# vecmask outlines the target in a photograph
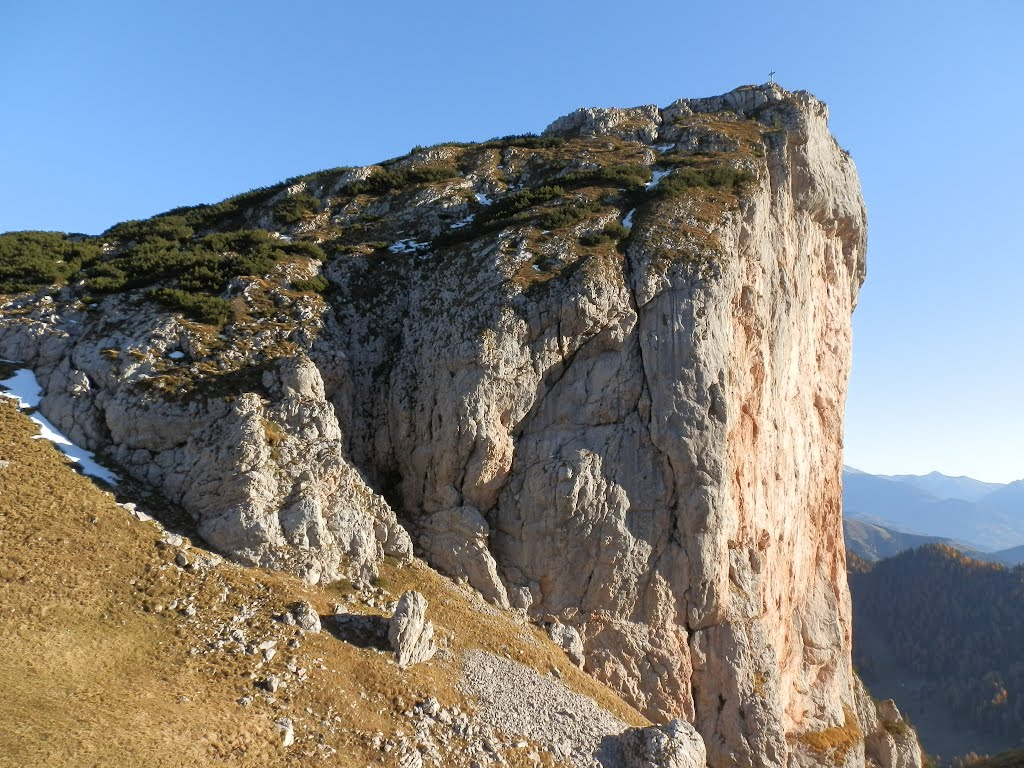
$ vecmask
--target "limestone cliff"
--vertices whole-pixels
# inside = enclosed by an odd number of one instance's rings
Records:
[[[234,303],[223,332],[147,304],[137,289],[87,296],[95,270],[52,297],[29,296],[5,304],[0,355],[31,364],[47,391],[41,410],[88,447],[102,451],[132,477],[192,513],[208,542],[243,561],[297,570],[311,581],[334,579],[348,569],[370,574],[385,553],[406,560],[415,549],[440,570],[468,581],[495,604],[576,629],[583,642],[586,669],[656,720],[689,719],[704,739],[710,766],[865,765],[879,726],[867,720],[850,664],[850,613],[840,515],[843,406],[850,361],[850,318],[865,271],[866,218],[854,164],[828,132],[826,106],[808,94],[763,85],[670,106],[578,111],[553,123],[543,135],[420,149],[381,166],[315,174],[226,205],[172,212],[197,237],[232,224],[277,231],[280,239],[318,242],[327,259],[281,258],[261,275],[236,277],[220,297]],[[113,230],[101,261],[115,262],[138,245]],[[282,204],[299,201],[309,210],[283,224]],[[323,296],[306,288],[321,269],[329,284]],[[916,765],[907,747],[883,765]]]

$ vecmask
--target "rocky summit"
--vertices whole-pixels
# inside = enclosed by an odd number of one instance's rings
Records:
[[[372,167],[326,170],[224,201],[118,225],[96,238],[20,232],[2,237],[0,355],[32,369],[44,391],[39,410],[75,442],[106,460],[132,485],[189,514],[204,542],[238,563],[290,571],[312,585],[374,578],[384,562],[400,564],[420,558],[448,577],[471,586],[497,611],[525,616],[548,629],[589,673],[662,728],[635,733],[616,759],[638,765],[911,767],[921,764],[916,738],[893,707],[880,714],[851,671],[851,617],[840,512],[843,412],[851,355],[851,316],[865,272],[866,216],[854,163],[828,131],[826,106],[810,94],[764,85],[658,107],[583,109],[555,121],[542,134],[426,147]],[[405,597],[405,612],[423,617],[416,599]]]

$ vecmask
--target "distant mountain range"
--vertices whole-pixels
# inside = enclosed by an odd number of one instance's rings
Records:
[[[923,476],[909,475],[876,476],[845,466],[843,474],[844,525],[849,549],[865,559],[877,560],[926,543],[945,543],[973,557],[1013,565],[1024,561],[1024,480],[1006,484],[987,483],[966,477],[951,477],[935,472]]]
[[[991,493],[1006,487],[1004,484],[983,482],[969,477],[961,476],[955,477],[944,475],[938,472],[932,472],[926,475],[881,475],[883,479],[901,482],[915,487],[939,499],[958,499],[966,501],[977,501]]]

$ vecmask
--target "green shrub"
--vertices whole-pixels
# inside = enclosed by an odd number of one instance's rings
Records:
[[[589,246],[594,246],[611,243],[617,243],[629,234],[629,230],[619,222],[615,221],[606,225],[600,233],[592,233],[584,235],[579,239],[582,245]]]
[[[604,228],[604,233],[617,241],[629,235],[630,230],[619,221],[614,221],[607,224]]]
[[[102,252],[98,243],[91,239],[72,239],[62,233],[29,231],[0,234],[0,293],[14,293],[33,290],[64,282],[83,268],[95,262]]]
[[[150,221],[169,218],[179,218],[193,228],[210,229],[228,229],[240,227],[244,222],[246,211],[266,204],[271,197],[277,194],[290,183],[284,182],[272,186],[255,188],[215,204],[201,204],[176,208],[159,215]]]
[[[91,293],[114,293],[125,289],[128,282],[127,276],[123,270],[109,262],[101,262],[90,268],[85,283],[86,290]]]
[[[503,148],[512,147],[534,149],[554,148],[564,144],[567,140],[562,137],[542,137],[535,134],[518,134],[492,139],[478,146],[486,148]]]
[[[165,288],[151,290],[148,295],[153,299],[169,307],[180,311],[198,321],[221,328],[225,325],[231,314],[231,303],[218,297],[201,294],[197,294],[182,290]]]
[[[557,229],[574,224],[587,218],[595,209],[596,205],[562,201],[566,190],[558,185],[545,185],[509,193],[505,197],[480,211],[471,225],[447,232],[434,241],[438,244],[447,244],[464,241],[511,224],[536,221],[536,225],[545,230]]]
[[[316,275],[308,279],[292,280],[292,287],[297,291],[307,291],[324,294],[330,286],[329,281],[321,275]]]
[[[449,165],[435,164],[409,169],[390,169],[378,170],[365,179],[350,183],[346,188],[346,192],[352,195],[364,194],[378,196],[397,191],[403,190],[419,184],[446,180],[460,176],[458,169]]]
[[[591,170],[574,172],[558,178],[558,183],[567,187],[600,186],[610,186],[627,189],[644,185],[651,179],[652,173],[649,167],[637,164],[615,164]]]
[[[562,205],[543,211],[538,218],[537,223],[542,229],[553,230],[572,225],[587,218],[590,212],[589,208],[573,203],[566,203]]]
[[[542,137],[535,134],[529,133],[492,138],[481,143],[458,141],[441,142],[430,146],[415,145],[409,153],[411,155],[424,152],[431,149],[446,148],[501,149],[512,147],[531,149],[543,149],[556,147],[565,143],[566,139],[562,137]]]
[[[502,199],[487,208],[477,219],[483,221],[505,219],[533,207],[562,198],[565,194],[565,189],[557,185],[545,185],[537,188],[520,190],[508,194]]]
[[[180,242],[164,239],[159,231],[138,226],[139,222],[131,222],[130,237],[151,237],[140,242],[133,240],[127,248],[103,260],[91,263],[85,270],[87,291],[98,293],[110,293],[133,288],[147,287],[159,283],[170,283],[166,287],[214,295],[222,293],[233,277],[268,274],[279,259],[290,255],[324,260],[323,251],[314,244],[306,242],[290,243],[276,239],[264,230],[242,230],[214,233],[201,238]]]
[[[178,281],[179,287],[185,290],[212,293],[220,293],[228,279],[227,271],[219,267],[203,264],[198,264],[183,272]]]
[[[321,262],[326,262],[327,258],[323,250],[317,245],[308,241],[298,241],[287,244],[284,248],[285,252],[294,256],[303,256],[317,260]]]
[[[694,188],[731,188],[737,191],[747,184],[757,180],[751,172],[726,165],[716,165],[708,168],[682,167],[676,168],[671,174],[662,179],[654,191],[658,196],[671,198],[679,196]]]
[[[315,197],[307,193],[300,193],[288,197],[277,204],[273,210],[274,219],[285,225],[291,225],[317,214],[321,209],[321,202]]]
[[[185,216],[173,215],[165,215],[146,220],[129,220],[115,225],[104,232],[102,236],[107,239],[116,239],[126,243],[136,243],[160,241],[171,242],[187,241],[193,237],[194,231],[188,220]]]

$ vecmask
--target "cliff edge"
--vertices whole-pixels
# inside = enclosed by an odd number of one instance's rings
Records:
[[[869,718],[850,664],[850,616],[840,510],[843,410],[851,353],[850,319],[865,272],[866,217],[854,163],[828,132],[826,106],[811,95],[766,85],[659,107],[581,110],[555,121],[543,135],[423,148],[379,166],[322,172],[230,200],[113,227],[67,270],[62,289],[20,295],[3,304],[0,355],[32,366],[45,390],[41,410],[75,440],[116,462],[126,475],[191,513],[206,541],[243,562],[294,570],[312,584],[352,572],[371,577],[385,554],[406,561],[416,552],[444,573],[465,580],[498,607],[523,611],[581,642],[583,667],[655,721],[690,720],[704,740],[709,766],[915,765],[910,748],[873,755],[880,721]]]

